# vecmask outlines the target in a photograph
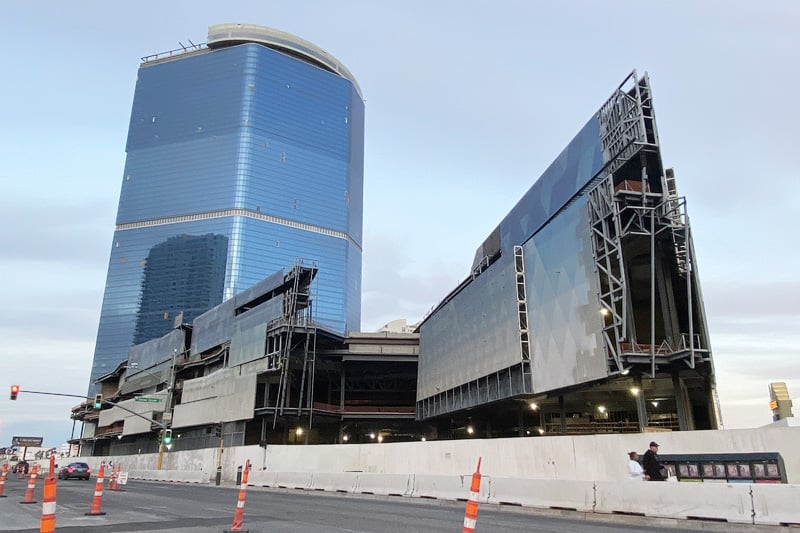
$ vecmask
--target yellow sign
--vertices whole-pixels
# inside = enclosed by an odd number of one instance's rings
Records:
[[[770,409],[772,410],[776,410],[778,407],[778,402],[775,400],[774,400],[770,402]]]

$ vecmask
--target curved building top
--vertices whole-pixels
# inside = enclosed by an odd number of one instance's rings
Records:
[[[362,100],[363,96],[356,80],[347,68],[334,57],[314,44],[286,32],[262,26],[250,24],[226,23],[209,26],[207,41],[208,48],[213,49],[245,43],[257,43],[291,55],[316,66],[345,78],[352,83]]]

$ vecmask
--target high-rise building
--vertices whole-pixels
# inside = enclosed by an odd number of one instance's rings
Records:
[[[125,359],[131,346],[165,334],[175,325],[176,316],[185,323],[278,270],[289,267],[298,260],[317,265],[320,273],[315,282],[313,320],[339,334],[360,330],[364,104],[357,81],[339,61],[316,46],[290,34],[255,25],[223,24],[209,27],[207,44],[144,57],[138,72],[127,142],[127,154],[89,387]]]

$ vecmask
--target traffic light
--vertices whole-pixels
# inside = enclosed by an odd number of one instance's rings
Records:
[[[17,396],[20,390],[20,389],[19,385],[11,385],[10,392],[10,399],[13,400],[17,400]]]
[[[93,406],[94,409],[99,409],[102,407],[103,399],[102,394],[96,394],[94,399]]]
[[[170,429],[165,429],[163,432],[162,440],[163,444],[169,445],[171,443],[172,439],[172,430]]]

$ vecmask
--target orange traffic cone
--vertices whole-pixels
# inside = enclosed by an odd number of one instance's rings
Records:
[[[38,475],[38,466],[36,463],[31,470],[30,476],[24,500],[19,503],[25,504],[29,504],[36,503],[33,499],[35,484],[36,479]]]
[[[112,469],[111,480],[109,486],[109,490],[116,491],[126,491],[121,486],[119,482],[120,477],[121,473],[121,465],[117,464],[115,472]]]
[[[2,466],[2,473],[0,473],[0,498],[3,498],[7,496],[3,495],[4,487],[7,476],[8,470],[8,463],[4,463]]]
[[[106,513],[100,511],[101,507],[103,490],[104,476],[104,471],[105,463],[101,462],[97,477],[92,506],[91,511],[84,514],[90,516],[105,515]]]
[[[250,530],[242,530],[243,516],[243,512],[245,501],[247,483],[249,470],[250,470],[250,462],[248,458],[246,462],[242,477],[235,515],[231,528],[223,531],[223,533],[241,532],[243,531],[246,533]]]
[[[40,525],[40,533],[54,533],[56,520],[56,488],[55,465],[55,457],[51,455],[50,460],[49,474],[44,483],[44,490],[42,514]]]
[[[481,475],[480,470],[481,458],[479,458],[476,470],[472,477],[469,497],[466,508],[463,529],[462,533],[474,533],[478,514],[478,502],[480,490]]]

